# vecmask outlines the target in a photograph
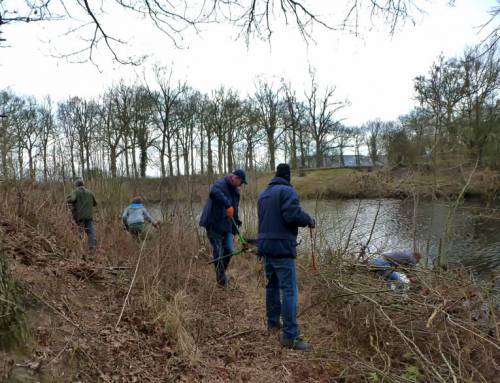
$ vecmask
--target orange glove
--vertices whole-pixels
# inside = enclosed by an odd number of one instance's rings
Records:
[[[230,218],[233,218],[234,214],[234,208],[232,207],[230,207],[226,209],[227,216]]]

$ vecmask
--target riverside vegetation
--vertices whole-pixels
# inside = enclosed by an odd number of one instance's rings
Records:
[[[198,187],[189,177],[153,188],[154,182],[140,183],[96,179],[89,183],[99,202],[96,226],[99,248],[95,254],[87,254],[84,237],[79,236],[64,201],[64,184],[11,183],[2,185],[0,199],[1,276],[0,291],[1,319],[0,381],[10,382],[175,382],[271,381],[288,382],[318,381],[361,382],[493,382],[499,375],[500,341],[499,312],[491,281],[475,284],[467,270],[417,270],[419,284],[403,294],[391,292],[381,280],[367,272],[365,264],[343,247],[317,255],[317,272],[311,272],[309,257],[298,260],[300,291],[299,320],[303,334],[314,346],[313,351],[305,354],[282,349],[276,340],[266,334],[264,304],[264,278],[261,264],[254,255],[233,258],[230,271],[233,282],[231,289],[223,290],[215,286],[208,245],[198,229],[191,201],[197,199]],[[147,188],[164,202],[184,189],[185,200],[162,204],[163,223],[159,231],[150,231],[144,243],[136,243],[119,225],[119,215],[131,192],[144,192]],[[254,199],[263,177],[244,191],[246,200]],[[379,174],[360,173],[368,177],[383,177]],[[311,178],[322,174],[312,172],[304,176]],[[296,181],[300,191],[301,176]],[[481,182],[480,172],[474,175]]]

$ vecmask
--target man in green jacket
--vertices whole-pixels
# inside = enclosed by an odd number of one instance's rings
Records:
[[[77,179],[74,184],[75,188],[67,197],[67,202],[71,205],[73,216],[77,225],[84,229],[87,235],[89,249],[95,250],[96,246],[96,238],[93,220],[93,212],[94,208],[97,204],[94,194],[89,190],[85,188],[84,183],[82,179]]]

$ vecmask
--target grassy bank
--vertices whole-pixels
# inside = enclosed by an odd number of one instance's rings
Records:
[[[1,189],[0,207],[2,256],[9,262],[12,277],[20,286],[30,341],[23,351],[0,351],[0,381],[13,382],[294,382],[315,381],[364,382],[492,382],[498,374],[496,362],[500,356],[499,312],[494,304],[489,285],[476,286],[465,269],[436,273],[422,270],[417,273],[419,283],[403,294],[391,292],[383,281],[368,272],[365,264],[338,251],[317,256],[318,271],[312,273],[308,259],[298,260],[300,299],[299,320],[303,334],[315,346],[312,352],[304,354],[282,349],[277,340],[266,333],[264,299],[265,282],[261,264],[253,254],[234,258],[230,266],[231,289],[219,289],[215,283],[208,244],[189,213],[189,204],[170,206],[160,230],[150,232],[145,243],[138,243],[122,230],[115,212],[120,210],[122,202],[109,196],[120,195],[123,184],[94,185],[100,205],[96,227],[99,246],[97,253],[87,254],[84,239],[73,224],[63,200],[64,192],[61,188],[15,187]]]
[[[500,173],[490,169],[445,169],[434,172],[419,171],[411,169],[379,169],[371,171],[366,169],[333,169],[309,170],[292,174],[292,182],[302,198],[405,198],[416,195],[423,198],[455,199],[465,187],[465,198],[476,198],[488,203],[498,202],[500,197]],[[196,175],[188,177],[175,177],[167,178],[161,183],[159,179],[123,179],[90,181],[89,186],[94,189],[100,191],[105,200],[118,199],[124,205],[132,194],[141,194],[150,202],[166,201],[199,202],[205,199],[212,183],[218,176],[202,176]],[[244,189],[243,197],[254,200],[274,175],[272,173],[248,172],[249,183]]]

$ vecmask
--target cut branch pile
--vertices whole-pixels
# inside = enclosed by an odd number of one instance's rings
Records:
[[[467,381],[490,382],[500,374],[500,351],[499,312],[495,298],[486,286],[481,287],[473,284],[471,277],[465,269],[445,272],[416,271],[418,282],[408,290],[400,289],[393,291],[387,288],[387,282],[368,272],[366,266],[343,260],[336,269],[331,268],[317,275],[310,305],[302,311],[302,316],[308,318],[321,346],[323,352],[334,352],[337,357],[354,363],[342,373],[348,375],[371,376],[377,382],[385,378],[395,382],[416,381],[450,382]],[[335,333],[335,337],[326,337],[320,332]]]

